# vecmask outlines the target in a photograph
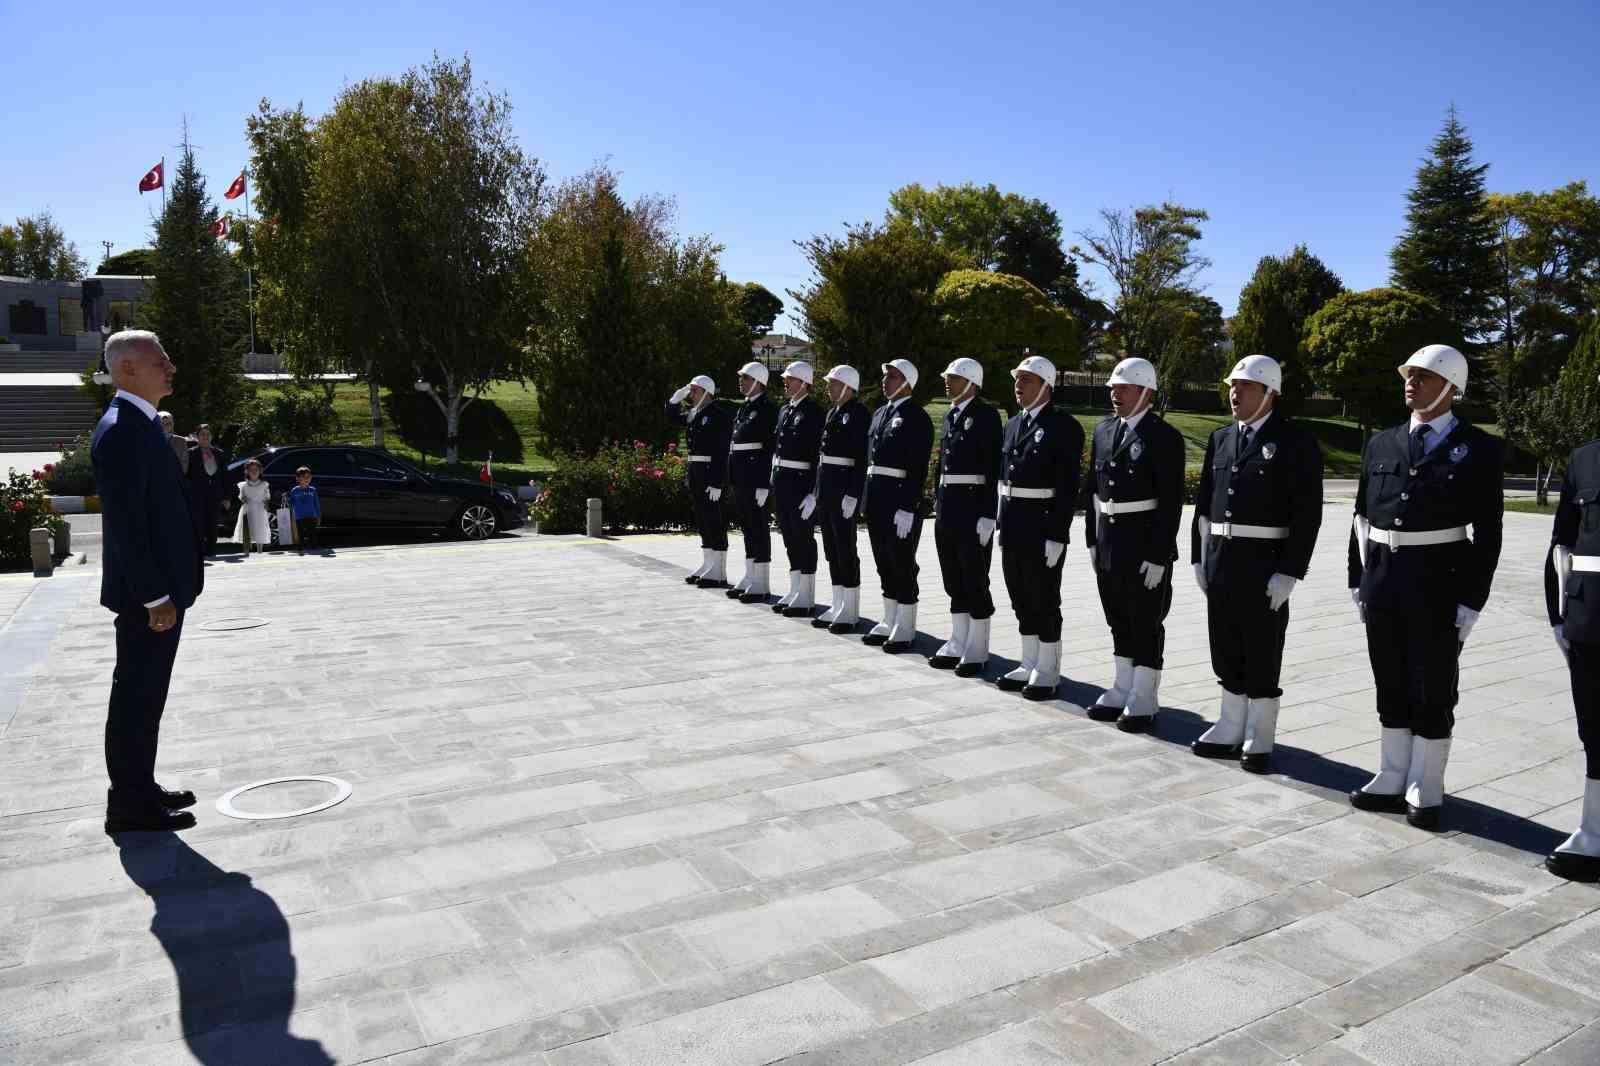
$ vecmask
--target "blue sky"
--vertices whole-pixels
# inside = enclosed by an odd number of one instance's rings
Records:
[[[889,191],[907,182],[986,182],[1052,203],[1069,233],[1098,224],[1097,211],[1171,199],[1211,212],[1201,249],[1215,264],[1202,279],[1228,312],[1258,259],[1304,242],[1354,289],[1383,284],[1413,171],[1453,100],[1498,190],[1545,189],[1581,178],[1600,185],[1600,65],[1593,61],[1600,2],[1349,4],[1242,3],[1000,4],[925,2],[809,5],[584,3],[347,5],[320,3],[114,5],[80,17],[53,5],[0,0],[0,33],[8,43],[8,128],[0,140],[0,218],[50,209],[93,268],[107,239],[120,251],[147,243],[156,196],[136,194],[137,178],[164,153],[171,159],[184,117],[215,198],[246,161],[243,121],[261,97],[322,113],[343,85],[443,56],[470,54],[479,81],[511,96],[518,138],[557,181],[603,159],[623,174],[625,190],[673,195],[682,231],[716,236],[729,278],[759,281],[778,292],[804,284],[808,270],[793,241],[883,213]]]

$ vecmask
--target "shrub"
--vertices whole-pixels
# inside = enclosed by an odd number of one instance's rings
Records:
[[[42,471],[47,488],[52,495],[63,496],[93,496],[97,491],[93,472],[90,447],[91,434],[86,433],[81,435],[70,444],[64,446],[62,458],[54,464],[48,465]]]
[[[696,523],[686,490],[687,462],[675,443],[658,452],[641,440],[630,443],[609,442],[591,456],[557,454],[554,469],[530,509],[542,533],[582,532],[586,527],[587,499],[598,496],[603,502],[603,514],[606,530],[685,530]]]
[[[243,422],[232,429],[220,443],[238,452],[248,452],[268,445],[329,443],[337,439],[340,432],[340,420],[333,403],[333,386],[329,384],[306,384],[290,382],[277,389],[261,390],[241,412]]]
[[[459,454],[464,459],[482,459],[492,452],[495,457],[508,463],[521,462],[525,456],[521,435],[505,411],[492,400],[478,399],[467,406],[461,414],[459,429]],[[381,402],[400,439],[422,452],[439,456],[447,452],[446,420],[431,396],[411,391],[385,393]]]
[[[0,491],[0,569],[31,568],[30,530],[41,526],[48,527],[58,537],[67,527],[66,520],[50,512],[44,479],[49,471],[38,471],[28,474],[12,471]]]

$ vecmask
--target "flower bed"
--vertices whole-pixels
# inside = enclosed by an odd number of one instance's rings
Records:
[[[606,530],[683,530],[692,527],[694,518],[686,490],[687,462],[675,443],[658,452],[643,441],[609,443],[590,456],[557,454],[554,468],[529,510],[543,533],[583,532],[586,526],[588,498],[601,498]]]
[[[68,528],[66,520],[51,513],[45,482],[52,469],[48,464],[44,469],[30,474],[12,472],[0,489],[0,569],[31,569],[30,530],[39,527],[48,527],[56,538]]]

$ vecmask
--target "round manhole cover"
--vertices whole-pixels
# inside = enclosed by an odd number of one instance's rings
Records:
[[[308,775],[275,778],[257,782],[233,789],[217,801],[216,808],[219,813],[233,818],[249,820],[274,820],[298,817],[326,810],[342,802],[352,794],[353,786],[344,780],[328,776]]]
[[[216,619],[199,624],[198,628],[204,631],[219,632],[246,630],[261,627],[269,624],[267,619],[251,617],[231,618]]]

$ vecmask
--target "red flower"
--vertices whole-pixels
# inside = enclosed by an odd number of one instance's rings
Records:
[[[44,476],[44,473],[38,469],[33,470],[31,475],[34,480],[42,480]]]
[[[47,464],[43,468],[44,473],[47,475],[53,473],[53,464]]]
[[[675,452],[677,449],[677,442],[669,442],[666,447],[667,451],[671,452]]]
[[[635,440],[634,444],[635,450],[644,450],[647,446],[645,442],[641,440]]]
[[[12,509],[14,513],[22,513],[25,509],[25,503],[19,500],[12,503]]]

